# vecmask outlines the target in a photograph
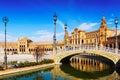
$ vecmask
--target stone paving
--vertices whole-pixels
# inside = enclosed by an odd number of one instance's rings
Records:
[[[15,54],[11,55],[7,55],[7,58],[8,62],[12,61],[16,61],[21,62],[28,61],[32,62],[36,61],[35,57],[31,54]],[[45,59],[51,59],[52,57],[51,51],[50,53],[48,53],[44,56],[42,57]],[[4,62],[4,54],[0,54],[0,62]]]

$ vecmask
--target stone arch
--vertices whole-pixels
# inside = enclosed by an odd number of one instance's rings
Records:
[[[65,55],[61,54],[57,55],[57,59],[56,62],[58,63],[62,63],[62,62],[66,63],[70,63],[67,61],[73,56],[77,54],[79,54],[83,52],[81,49],[80,51],[76,52],[78,51],[74,52],[65,53]],[[92,51],[88,51],[90,50],[84,52],[94,54],[101,56],[110,61],[112,61],[110,62],[116,64],[117,63],[116,58],[117,57],[113,54],[110,54],[109,52],[109,56],[107,52],[107,55],[106,52],[102,52]],[[94,55],[93,54],[93,56],[94,56]],[[112,56],[112,57],[111,58],[111,56]],[[64,62],[64,61],[65,61],[65,62]]]

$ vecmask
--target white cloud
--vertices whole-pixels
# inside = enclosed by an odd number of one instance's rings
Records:
[[[81,24],[80,24],[78,28],[84,30],[90,30],[91,29],[99,23],[83,23]]]
[[[9,34],[7,34],[6,37],[6,41],[9,42],[14,42],[18,39],[17,38]],[[4,32],[1,32],[0,30],[0,42],[4,42],[5,40],[5,36]]]
[[[112,19],[107,20],[111,22],[112,21],[114,21],[114,19],[110,18]]]
[[[113,24],[114,20],[114,18],[113,20],[112,18],[108,20],[107,24]]]
[[[113,24],[113,22],[107,22],[107,24]]]
[[[51,33],[46,30],[41,30],[39,31],[38,31],[34,34],[43,35],[51,35]]]
[[[57,22],[62,28],[63,30],[64,28],[64,23],[58,19]]]
[[[61,33],[57,33],[56,36],[59,37],[64,35],[66,33],[62,32],[59,32]]]
[[[39,42],[40,40],[40,42],[53,41],[53,32],[52,32],[45,30],[41,30],[36,32],[35,32],[34,36],[31,36],[30,38],[31,40]],[[58,32],[60,33],[56,33],[56,36],[57,38],[62,37],[64,34],[64,32]],[[60,39],[56,39],[58,40]]]
[[[27,36],[27,37],[35,42],[40,42],[53,41],[53,32],[52,32],[45,30],[39,30],[41,31],[36,31],[36,32],[29,36]],[[18,37],[12,36],[11,34],[7,34],[6,36],[7,38],[7,42],[16,42],[18,39]],[[5,40],[5,36],[4,32],[0,32],[0,42],[4,42]],[[62,37],[64,36],[64,32],[58,32],[60,33],[56,33],[57,40],[61,39],[59,38]],[[26,36],[23,36],[19,38],[24,38]],[[24,33],[24,35],[25,35],[25,34]]]

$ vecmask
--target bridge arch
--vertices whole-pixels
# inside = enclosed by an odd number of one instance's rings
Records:
[[[93,53],[89,53],[83,52],[81,53],[76,53],[65,57],[60,60],[60,63],[70,63],[70,59],[74,56],[76,55],[76,56],[80,56],[86,58],[94,59],[99,60],[110,65],[114,65],[114,62],[110,59],[100,55]],[[79,57],[76,57],[75,61],[77,62],[78,60],[79,62],[78,58]]]
[[[57,60],[56,61],[58,64],[64,61],[66,60],[64,59],[68,59],[73,56],[77,54],[82,53],[85,51],[87,53],[96,54],[101,56],[105,58],[106,59],[111,60],[115,65],[119,59],[119,55],[118,57],[117,54],[115,54],[103,51],[89,50],[75,50],[73,51],[69,51],[63,52],[59,54],[57,54]]]

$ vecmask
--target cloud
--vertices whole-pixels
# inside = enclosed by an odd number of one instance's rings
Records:
[[[64,28],[64,23],[58,19],[57,22],[62,28],[63,30]]]
[[[17,41],[17,38],[9,34],[7,34],[6,37],[6,41],[8,42],[12,42]],[[4,42],[5,40],[5,36],[4,32],[1,32],[0,30],[0,42]]]
[[[61,33],[57,33],[56,36],[59,37],[64,35],[66,33],[62,32],[59,32]]]
[[[112,19],[107,20],[110,21],[114,21],[114,19],[110,18]]]
[[[28,38],[35,42],[40,42],[53,41],[53,32],[47,31],[49,30],[40,30],[35,32],[29,36],[27,36]],[[18,39],[18,37],[12,36],[11,34],[7,34],[6,36],[7,38],[7,42],[16,42]],[[5,36],[4,32],[1,32],[0,30],[0,42],[4,42],[5,40]],[[58,32],[60,33],[56,33],[57,40],[60,40],[62,36],[63,39],[64,33],[65,32]],[[24,38],[26,36],[22,36],[19,38]],[[24,35],[25,35],[25,34],[24,33]]]
[[[46,30],[42,30],[35,32],[35,34],[42,35],[51,35],[51,32],[49,32]]]
[[[107,22],[107,24],[113,24],[113,22]]]
[[[47,30],[38,30],[40,31],[36,31],[34,35],[35,36],[31,36],[30,39],[36,42],[36,41],[39,42],[53,41],[53,35],[54,33]],[[56,40],[60,40],[58,39],[64,35],[64,32],[58,32],[60,33],[56,33],[56,37],[59,38]]]
[[[91,29],[99,23],[83,23],[81,24],[80,24],[78,28],[82,30],[90,30]]]
[[[114,18],[113,20],[112,18],[108,20],[107,24],[113,24],[114,20]]]

